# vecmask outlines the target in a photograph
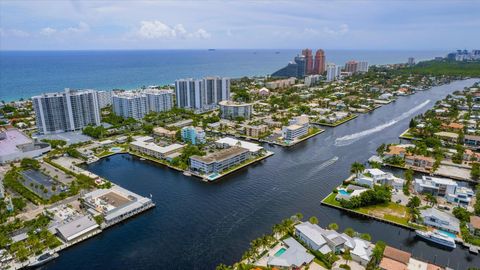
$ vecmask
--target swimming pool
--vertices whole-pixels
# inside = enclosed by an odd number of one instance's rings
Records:
[[[339,192],[339,193],[343,195],[348,196],[351,194],[347,193],[349,192],[343,189],[341,189],[337,191]]]
[[[437,229],[437,232],[451,238],[455,239],[456,237],[457,236],[453,233]]]
[[[115,153],[119,152],[123,150],[121,147],[112,147],[111,146],[110,151]]]
[[[274,255],[276,257],[278,257],[282,255],[286,250],[286,248],[282,248],[284,247],[280,248]]]

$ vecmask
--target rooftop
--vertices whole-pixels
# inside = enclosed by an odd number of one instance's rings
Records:
[[[251,152],[257,152],[263,149],[263,147],[255,143],[253,143],[236,139],[228,137],[224,137],[216,141],[216,143],[221,144],[226,144],[230,146],[239,146],[243,148],[247,149]]]
[[[384,258],[387,258],[392,259],[403,264],[407,265],[411,257],[411,254],[407,252],[388,246],[386,246],[386,247],[383,254]],[[389,268],[384,268],[387,269],[391,269]]]
[[[480,229],[480,216],[470,216],[470,224],[473,228],[478,229]]]
[[[269,265],[286,267],[290,267],[294,266],[299,267],[304,264],[309,263],[314,259],[313,255],[308,253],[306,249],[299,243],[291,237],[284,240],[284,243],[288,246],[285,252],[279,256],[275,256],[270,259],[268,263]]]
[[[9,155],[14,153],[21,152],[21,150],[16,146],[32,143],[32,142],[33,141],[20,131],[16,129],[9,129],[5,131],[4,130],[5,137],[4,139],[0,139],[0,155]]]
[[[82,216],[70,222],[65,224],[58,227],[57,230],[63,237],[65,239],[69,241],[74,239],[78,237],[99,227],[97,223],[89,216]]]
[[[193,156],[190,158],[194,159],[207,163],[222,161],[238,155],[249,151],[249,150],[242,147],[236,146],[220,150],[216,152],[209,154],[206,156]]]

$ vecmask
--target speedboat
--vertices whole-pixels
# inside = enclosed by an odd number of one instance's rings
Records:
[[[421,238],[428,241],[432,242],[445,247],[452,248],[456,248],[456,245],[455,240],[435,230],[436,231],[426,231],[416,230],[416,235]]]

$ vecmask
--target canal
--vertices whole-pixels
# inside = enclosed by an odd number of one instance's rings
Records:
[[[398,137],[408,126],[410,118],[425,111],[448,94],[473,84],[476,80],[470,79],[437,87],[411,96],[401,97],[397,101],[368,114],[361,115],[357,118],[336,128],[329,128],[323,133],[289,149],[264,145],[269,150],[274,151],[275,155],[259,163],[225,177],[219,183],[207,184],[167,168],[123,154],[113,156],[88,166],[89,170],[141,195],[148,196],[152,195],[157,207],[110,229],[93,238],[62,252],[57,260],[45,266],[46,269],[213,269],[220,263],[232,264],[240,259],[252,240],[271,231],[272,225],[298,212],[304,213],[305,218],[317,216],[322,227],[334,222],[339,224],[341,230],[350,227],[359,232],[371,234],[374,241],[383,240],[389,245],[412,252],[414,257],[457,269],[466,269],[473,266],[480,266],[480,256],[469,255],[468,250],[460,248],[450,251],[440,249],[414,238],[414,232],[373,220],[354,217],[337,210],[321,205],[320,201],[348,176],[351,163],[355,161],[365,162],[381,143],[398,143]]]

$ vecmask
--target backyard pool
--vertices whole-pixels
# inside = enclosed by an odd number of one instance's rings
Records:
[[[437,228],[437,232],[439,232],[439,233],[451,238],[456,239],[456,235],[453,233],[441,230],[438,230]]]
[[[274,255],[275,257],[279,257],[280,256],[286,251],[286,249],[282,247],[282,248],[279,249]]]
[[[349,196],[349,192],[343,189],[341,189],[337,191],[339,192],[339,193],[346,196]]]

